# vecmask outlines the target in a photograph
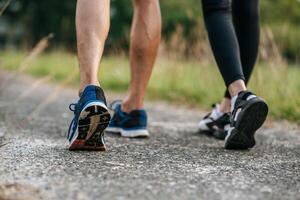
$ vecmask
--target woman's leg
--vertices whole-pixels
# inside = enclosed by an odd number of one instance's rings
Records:
[[[260,27],[259,24],[259,0],[246,0],[248,1],[232,0],[232,8],[233,22],[239,45],[241,61],[246,85],[248,83],[255,65],[257,57],[259,44]],[[227,89],[224,98],[221,103],[220,109],[226,112],[230,111],[230,95]]]
[[[232,149],[245,149],[253,147],[255,143],[254,135],[257,129],[261,127],[265,120],[268,112],[268,107],[264,100],[247,90],[245,82],[246,78],[244,74],[243,64],[251,65],[251,69],[246,69],[249,78],[256,58],[257,50],[257,44],[252,45],[250,51],[255,53],[252,55],[244,55],[250,52],[243,50],[248,48],[246,40],[250,38],[240,37],[240,32],[248,24],[239,18],[234,20],[235,27],[233,23],[231,5],[231,0],[202,0],[204,19],[210,42],[216,61],[231,98],[231,109],[230,128],[228,129],[228,133],[225,139],[225,148]],[[224,122],[219,120],[218,116],[223,116],[221,111],[216,107],[211,114],[199,123],[200,131],[202,127],[206,128],[212,127],[212,131],[219,131],[220,127],[222,127],[217,125]],[[241,1],[233,3],[233,6],[236,12],[235,15],[244,12],[241,7],[245,1]],[[241,43],[244,48],[240,53],[239,43]],[[258,43],[258,37],[254,37],[255,43]],[[225,103],[230,100],[226,97]],[[245,19],[249,18],[248,14]],[[240,55],[242,51],[244,54]],[[245,62],[240,59],[243,58]]]
[[[232,21],[231,8],[231,4],[229,0],[202,0],[203,8],[204,19],[208,34],[210,43],[218,66],[227,87],[228,87],[233,83],[239,80],[244,80],[245,78],[243,72],[241,63],[239,46],[237,37],[235,33],[234,27]]]
[[[238,41],[232,20],[230,0],[202,0],[204,17],[205,22],[211,46],[217,63],[227,87],[231,86],[231,88],[237,85],[236,89],[246,90],[243,82],[244,78],[240,57],[240,53]],[[208,132],[216,137],[220,139],[224,139],[226,135],[226,131],[229,127],[230,122],[228,113],[230,112],[231,98],[224,98],[220,106],[216,105],[210,114],[209,114],[200,121],[198,125],[201,132]]]

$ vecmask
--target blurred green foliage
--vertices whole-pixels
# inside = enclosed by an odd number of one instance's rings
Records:
[[[41,0],[13,0],[4,15],[0,19],[0,27],[3,20],[9,23],[11,27],[21,27],[22,33],[17,41],[19,46],[29,47],[36,43],[40,38],[50,33],[55,33],[55,38],[52,43],[54,47],[63,47],[69,50],[75,50],[75,40],[76,40],[74,19],[76,4],[76,0],[53,0],[49,1]],[[284,57],[290,61],[300,61],[299,55],[300,53],[300,0],[261,0],[261,20],[263,26],[270,26],[274,33],[275,40],[278,44]],[[179,25],[183,28],[183,35],[188,42],[194,42],[189,38],[193,36],[192,31],[202,23],[202,18],[200,0],[160,0],[163,19],[163,38],[166,43]],[[132,2],[129,0],[111,0],[111,27],[106,49],[114,51],[124,50],[128,49],[128,44],[132,11]],[[1,0],[0,5],[5,2]]]
[[[180,105],[190,105],[208,109],[212,102],[218,102],[224,93],[225,87],[222,79],[218,71],[217,67],[212,67],[211,64],[199,64],[199,62],[193,60],[181,61],[163,58],[159,58],[156,63],[149,85],[147,95],[147,99],[161,99],[169,102],[184,103]],[[300,123],[300,67],[292,65],[288,67],[260,64],[255,69],[254,73],[249,85],[250,89],[263,96],[269,104],[270,112],[270,117],[278,119],[286,119]],[[50,76],[54,82],[65,82],[66,77],[70,76],[70,72],[74,72],[78,65],[76,55],[62,51],[56,51],[43,54],[35,58],[29,65],[25,72],[36,77],[41,77]],[[102,61],[99,76],[102,86],[105,90],[109,90],[123,92],[127,89],[130,78],[128,58],[120,56],[105,56]],[[26,57],[26,53],[15,51],[0,51],[0,69],[13,70],[17,70]],[[78,69],[76,76],[69,84],[78,87],[79,81]]]

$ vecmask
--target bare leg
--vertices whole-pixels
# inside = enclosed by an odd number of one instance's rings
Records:
[[[159,4],[159,0],[133,0],[134,4],[134,15],[132,25],[131,34],[130,55],[131,75],[131,79],[127,96],[123,102],[122,107],[123,112],[130,112],[130,111],[143,108],[143,102],[145,94],[146,89],[150,78],[157,53],[160,41],[161,35],[161,16]]]
[[[98,73],[99,63],[102,56],[105,41],[107,37],[109,29],[109,24],[110,18],[109,14],[110,0],[77,0],[76,21],[77,39],[78,55],[80,71],[80,85],[79,94],[88,85],[99,85],[98,76],[97,78]]]

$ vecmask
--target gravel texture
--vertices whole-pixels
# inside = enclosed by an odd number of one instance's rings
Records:
[[[149,128],[151,136],[149,139],[130,139],[122,138],[117,135],[106,134],[106,138],[108,150],[104,152],[71,152],[67,150],[66,134],[72,114],[68,109],[69,103],[76,100],[77,90],[69,88],[65,88],[23,76],[15,76],[5,72],[1,72],[0,97],[0,199],[28,200],[33,199],[133,199],[231,199],[260,199],[267,200],[300,199],[300,131],[298,126],[287,123],[275,123],[259,130],[256,136],[258,144],[250,151],[235,151],[225,150],[223,141],[218,141],[201,134],[197,133],[197,122],[205,113],[201,111],[159,102],[149,102],[145,105],[149,113]],[[121,97],[107,92],[109,101]]]

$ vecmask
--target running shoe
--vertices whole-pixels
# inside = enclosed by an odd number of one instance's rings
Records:
[[[92,150],[105,151],[104,130],[108,125],[110,120],[110,115],[108,109],[106,105],[106,101],[103,90],[100,87],[92,85],[88,85],[80,96],[79,102],[70,104],[69,109],[74,112],[74,117],[69,127],[68,134],[67,138],[70,144],[69,150]]]
[[[231,126],[225,139],[225,149],[245,149],[252,148],[255,144],[255,140],[254,135],[257,130],[261,127],[266,119],[268,112],[268,107],[265,101],[253,93],[249,91],[242,91],[236,96],[232,98],[232,103]]]
[[[219,110],[219,104],[215,104],[214,103],[212,112],[206,115],[198,124],[199,132],[216,138],[217,139],[224,140],[230,127],[230,113],[224,113]]]
[[[123,112],[121,106],[121,101],[117,100],[110,105],[110,109],[113,110],[114,114],[106,130],[108,132],[117,133],[124,137],[148,137],[149,133],[147,129],[147,115],[145,110],[144,109],[134,110],[129,113]]]

